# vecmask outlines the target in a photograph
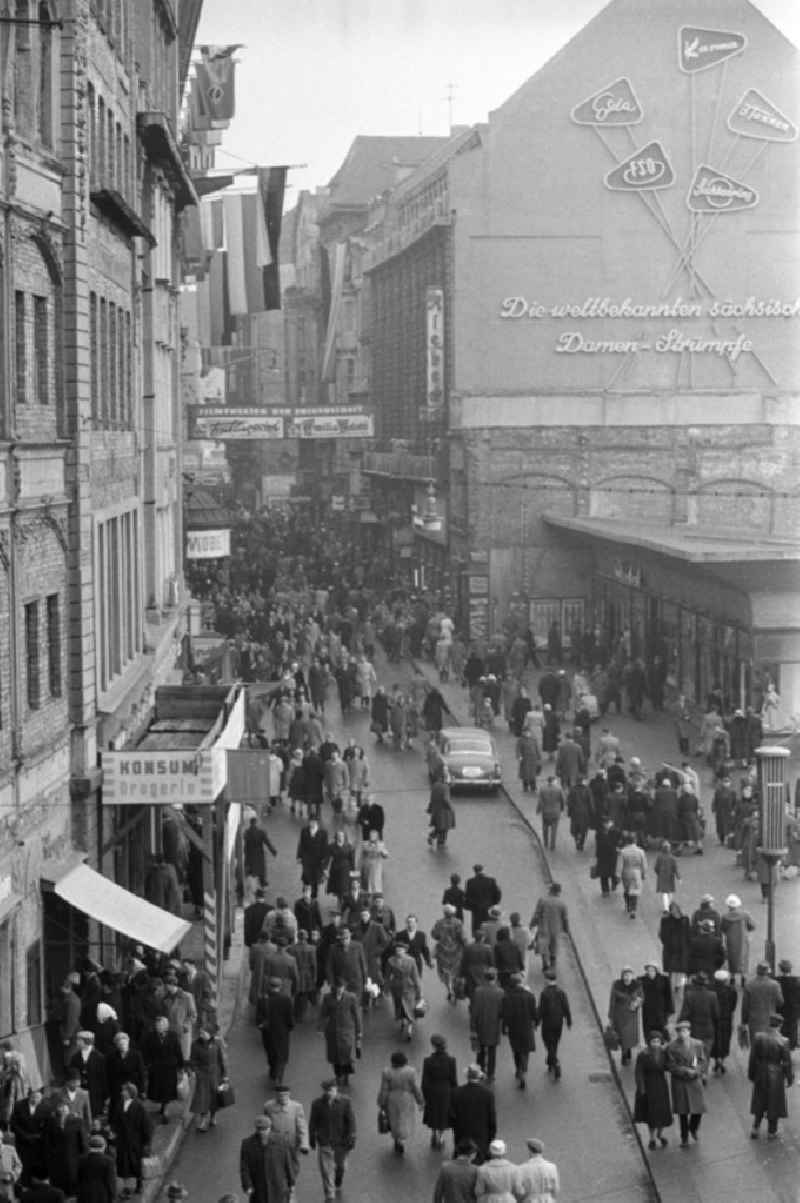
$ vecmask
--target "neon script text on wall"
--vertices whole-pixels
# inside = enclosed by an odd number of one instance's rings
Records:
[[[800,318],[800,298],[790,302],[777,298],[761,298],[752,296],[740,301],[726,298],[702,302],[685,300],[680,296],[673,301],[650,303],[634,302],[629,296],[619,301],[606,297],[590,297],[578,302],[563,302],[546,304],[518,295],[504,298],[500,304],[499,318],[512,320],[527,319],[632,319],[743,318]]]
[[[558,337],[555,346],[556,354],[638,354],[642,352],[655,352],[661,354],[710,354],[736,362],[741,354],[754,350],[751,340],[742,334],[730,339],[718,338],[706,338],[686,334],[675,328],[652,340],[630,339],[614,340],[588,339],[579,331],[566,331]]]

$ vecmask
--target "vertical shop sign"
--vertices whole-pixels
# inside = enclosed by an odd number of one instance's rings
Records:
[[[429,420],[439,417],[442,413],[444,406],[444,294],[442,288],[428,287],[426,293],[427,375],[426,400],[427,416]]]

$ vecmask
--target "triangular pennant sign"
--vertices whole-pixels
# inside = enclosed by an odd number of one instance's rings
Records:
[[[728,128],[737,135],[770,142],[792,142],[798,138],[798,127],[769,100],[755,89],[749,89],[736,105],[728,118]]]
[[[753,188],[705,164],[698,167],[691,184],[687,198],[687,203],[690,210],[699,213],[733,213],[752,208],[758,204],[759,196]]]
[[[741,33],[692,27],[682,27],[679,31],[679,66],[685,73],[693,73],[711,68],[731,57],[742,52],[746,45],[747,38]]]
[[[625,126],[637,124],[643,119],[643,111],[628,77],[621,77],[577,105],[571,112],[572,120],[577,124],[595,126]]]
[[[673,169],[661,144],[655,140],[637,151],[607,174],[605,178],[605,185],[611,190],[638,191],[661,189],[671,186],[675,178]]]

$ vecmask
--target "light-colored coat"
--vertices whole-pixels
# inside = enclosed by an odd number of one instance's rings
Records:
[[[512,1163],[504,1158],[493,1158],[479,1167],[475,1187],[475,1197],[479,1200],[484,1200],[488,1203],[516,1203],[515,1189],[517,1176],[517,1167]]]
[[[379,1107],[385,1109],[388,1115],[390,1130],[394,1139],[401,1142],[409,1140],[413,1135],[416,1125],[417,1111],[423,1104],[423,1097],[417,1079],[417,1072],[413,1066],[406,1065],[398,1068],[390,1067],[383,1070],[377,1101]]]
[[[632,895],[641,895],[643,879],[646,875],[647,863],[644,851],[637,845],[631,843],[624,846],[620,852],[620,875],[625,893]]]
[[[559,1173],[556,1164],[545,1160],[540,1154],[535,1154],[527,1161],[517,1167],[515,1188],[517,1203],[554,1203],[560,1189]]]

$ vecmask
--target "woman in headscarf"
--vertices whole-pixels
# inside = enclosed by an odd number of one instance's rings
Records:
[[[635,1065],[635,1085],[634,1122],[647,1124],[650,1136],[648,1148],[655,1150],[658,1142],[665,1148],[669,1142],[663,1135],[663,1129],[672,1125],[673,1119],[667,1075],[666,1056],[662,1032],[653,1030],[648,1036],[646,1049],[638,1054]]]
[[[378,1107],[386,1113],[390,1132],[394,1140],[395,1153],[404,1154],[405,1144],[413,1135],[416,1125],[417,1109],[423,1106],[424,1099],[418,1083],[416,1069],[408,1064],[406,1055],[400,1051],[396,1051],[391,1054],[389,1067],[383,1070],[377,1101]]]
[[[438,976],[446,988],[448,1002],[455,1001],[454,983],[460,972],[461,959],[465,942],[463,924],[457,916],[456,908],[453,904],[445,903],[443,909],[443,916],[437,920],[431,931],[431,939],[435,942],[434,957]]]
[[[217,1035],[215,1023],[199,1028],[196,1039],[192,1043],[189,1065],[195,1074],[195,1087],[191,1105],[191,1113],[198,1117],[197,1131],[203,1133],[216,1124],[215,1114],[218,1108],[218,1088],[227,1077],[227,1067],[224,1049],[220,1039]]]
[[[611,986],[608,1016],[609,1023],[619,1037],[622,1056],[622,1064],[630,1064],[632,1051],[640,1042],[640,1011],[643,999],[642,984],[635,978],[633,969],[629,966],[624,966],[619,977]]]
[[[106,1058],[114,1047],[114,1038],[121,1029],[115,1009],[109,1004],[105,1002],[97,1003],[96,1012],[95,1048]]]

